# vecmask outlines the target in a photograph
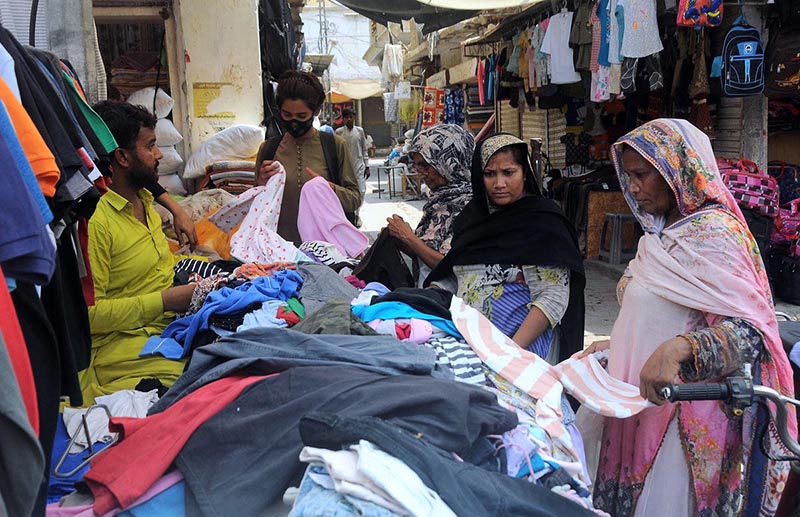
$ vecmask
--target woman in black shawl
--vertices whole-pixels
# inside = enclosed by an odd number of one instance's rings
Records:
[[[454,292],[468,304],[485,314],[496,326],[520,346],[548,359],[552,364],[564,359],[583,348],[584,306],[583,294],[585,283],[582,259],[577,242],[576,232],[553,201],[543,198],[531,166],[526,143],[511,135],[498,133],[482,141],[475,150],[471,175],[473,198],[454,222],[452,248],[426,279],[426,285],[434,282],[446,288],[455,278]]]

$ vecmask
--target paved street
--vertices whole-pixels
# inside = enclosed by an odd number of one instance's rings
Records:
[[[366,232],[372,241],[386,224],[386,219],[395,213],[401,215],[412,227],[416,227],[422,215],[421,210],[425,202],[424,200],[411,200],[408,196],[405,200],[399,195],[400,179],[396,178],[397,194],[391,200],[389,197],[388,178],[385,173],[381,173],[380,184],[382,191],[379,198],[378,185],[378,166],[383,165],[383,158],[370,160],[371,177],[367,182],[367,191],[364,204],[361,209],[360,214],[362,222],[362,231]]]

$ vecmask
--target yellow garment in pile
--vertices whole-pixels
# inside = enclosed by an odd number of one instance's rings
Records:
[[[89,310],[92,344],[90,367],[79,373],[85,406],[93,404],[95,397],[125,389],[133,389],[141,379],[153,377],[170,386],[183,371],[184,361],[169,360],[159,356],[140,358],[139,353],[149,337],[159,335],[174,318],[174,313],[164,313],[161,291],[173,286],[174,266],[179,260],[189,257],[172,255],[161,227],[161,219],[153,207],[153,195],[143,188],[138,194],[145,206],[147,227],[135,218],[132,204],[111,189],[102,196],[89,223],[88,247],[94,282],[96,302]]]

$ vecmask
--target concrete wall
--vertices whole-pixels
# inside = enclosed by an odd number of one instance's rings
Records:
[[[189,130],[187,138],[193,150],[211,134],[235,124],[259,125],[263,118],[263,107],[257,7],[257,0],[180,0],[173,3],[178,29],[177,42],[185,51],[185,73],[182,83],[182,88],[187,100],[186,118]]]
[[[96,81],[97,71],[94,50],[94,44],[92,10],[91,0],[48,0],[38,8],[47,10],[47,31],[49,50],[61,58],[69,61],[74,67],[90,101],[98,101],[98,86]]]

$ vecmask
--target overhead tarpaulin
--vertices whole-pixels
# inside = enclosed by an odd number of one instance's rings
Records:
[[[513,7],[522,7],[530,4],[537,3],[542,0],[481,0],[481,10],[501,9]],[[420,3],[429,6],[450,9],[470,9],[469,5],[463,0],[415,0]]]
[[[385,26],[389,22],[400,23],[404,20],[414,19],[419,24],[423,25],[422,32],[426,34],[455,24],[478,14],[478,10],[461,10],[440,8],[422,4],[415,0],[337,0],[342,4],[354,11]]]
[[[352,99],[362,99],[374,96],[378,96],[382,94],[384,90],[379,80],[361,79],[354,80],[331,80],[331,92],[340,94]]]

